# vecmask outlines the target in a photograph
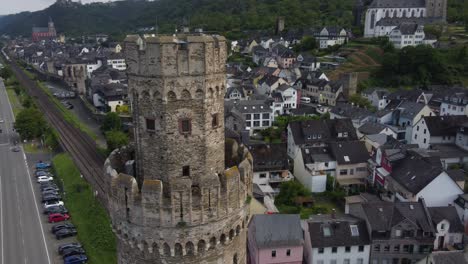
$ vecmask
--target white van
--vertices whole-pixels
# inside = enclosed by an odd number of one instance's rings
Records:
[[[311,101],[312,100],[308,97],[301,97],[300,101],[303,103],[310,103]]]

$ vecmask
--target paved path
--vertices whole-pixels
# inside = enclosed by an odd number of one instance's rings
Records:
[[[51,250],[47,247],[46,238],[48,231],[45,227],[46,220],[37,197],[38,188],[29,173],[26,157],[22,149],[20,152],[12,152],[10,139],[14,133],[12,129],[14,120],[13,115],[3,82],[0,79],[0,119],[5,121],[0,126],[2,132],[0,135],[0,264],[48,264],[55,263],[50,260]]]

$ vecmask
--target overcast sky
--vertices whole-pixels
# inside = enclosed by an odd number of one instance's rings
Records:
[[[0,0],[0,15],[11,14],[16,13],[24,11],[34,11],[41,10],[49,6],[55,2],[55,0]],[[99,2],[107,2],[110,0],[82,0],[82,3]],[[78,1],[74,0],[72,1]]]

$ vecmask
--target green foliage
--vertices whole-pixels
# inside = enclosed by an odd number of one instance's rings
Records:
[[[41,137],[47,129],[47,124],[42,113],[38,109],[34,108],[26,108],[21,110],[16,117],[16,121],[14,126],[16,130],[20,135],[22,139],[29,140],[35,139]]]
[[[300,182],[294,180],[281,183],[280,188],[280,192],[276,198],[275,199],[275,205],[280,205],[295,206],[295,198],[302,196],[309,196],[311,195],[310,191],[303,186]]]
[[[272,126],[266,129],[260,131],[261,134],[266,142],[273,142],[273,143],[277,142],[277,143],[281,142],[281,137],[284,132],[285,132],[287,127],[290,122],[297,121],[316,120],[320,118],[319,116],[278,116]]]
[[[371,102],[359,94],[355,94],[350,96],[349,97],[349,102],[354,104],[360,107],[368,109],[371,111],[375,111],[376,110],[374,106],[372,106]]]
[[[59,31],[66,32],[67,36],[80,36],[84,34],[100,33],[105,32],[119,37],[130,31],[135,32],[138,28],[153,26],[158,23],[159,32],[166,33],[173,33],[176,25],[180,25],[184,18],[189,18],[191,27],[202,27],[206,30],[224,32],[231,31],[238,32],[231,37],[237,37],[243,30],[256,29],[264,29],[273,30],[277,16],[282,16],[286,17],[286,28],[299,28],[326,25],[340,25],[344,27],[351,27],[353,20],[352,10],[355,0],[277,0],[273,1],[261,0],[239,0],[235,1],[215,0],[161,0],[157,1],[117,1],[110,3],[97,3],[81,5],[77,2],[65,5],[56,3],[44,10],[36,12],[25,12],[0,18],[0,33],[30,35],[31,25],[47,25],[48,17],[52,17]]]
[[[433,25],[428,25],[424,26],[424,31],[427,35],[428,33],[432,35],[434,35],[439,40],[442,35],[444,28],[445,25],[439,24],[431,24]]]
[[[56,176],[64,182],[63,190],[65,191],[64,200],[71,215],[71,220],[78,230],[78,239],[85,249],[89,259],[89,264],[112,263],[117,263],[116,256],[116,240],[111,228],[111,223],[109,218],[101,204],[95,199],[92,189],[89,185],[80,175],[79,171],[68,154],[64,153],[54,157],[52,162]]]
[[[406,47],[398,51],[385,53],[384,55],[381,69],[375,75],[375,80],[379,80],[379,85],[386,86],[397,86],[420,85],[424,87],[430,84],[452,84],[458,82],[461,76],[465,76],[468,72],[468,62],[464,54],[464,47],[451,49],[447,51],[443,50],[438,50],[426,45],[420,45],[415,47]]]
[[[0,77],[4,79],[6,81],[7,81],[11,78],[13,74],[12,70],[8,66],[4,66],[4,67],[0,69]]]
[[[49,127],[45,132],[45,144],[51,149],[55,151],[58,151],[60,148],[59,141],[59,137],[56,131],[53,129]]]
[[[109,131],[105,133],[105,137],[106,137],[108,151],[110,152],[114,150],[123,146],[128,145],[129,141],[128,135],[125,133],[120,131],[112,130],[114,131]]]
[[[115,130],[118,131],[122,129],[122,122],[120,116],[119,117],[118,113],[112,112],[108,112],[105,117],[102,123],[101,130],[104,132]]]
[[[315,38],[311,36],[304,36],[301,41],[299,45],[298,43],[294,48],[296,52],[311,51],[317,48],[317,43]]]

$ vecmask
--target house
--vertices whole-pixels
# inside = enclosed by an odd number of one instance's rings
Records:
[[[370,237],[366,227],[366,223],[362,220],[349,215],[315,215],[302,222],[305,243],[304,248],[304,255],[305,263],[310,264],[327,264],[331,263],[360,264],[365,264],[369,263],[370,247]]]
[[[266,214],[262,215],[254,215],[251,220],[248,227],[248,237],[247,241],[248,263],[255,264],[272,264],[276,263],[295,264],[302,264],[304,241],[302,229],[299,215],[273,214]]]
[[[440,114],[441,116],[452,115],[463,115],[468,116],[468,92],[457,92],[457,93],[445,96],[441,103],[440,108]]]
[[[302,90],[302,96],[312,98],[320,104],[322,104],[334,106],[337,102],[339,95],[343,93],[343,84],[338,81],[329,81],[325,79],[321,79],[317,78],[309,79],[301,79],[300,86]]]
[[[386,96],[390,93],[386,90],[384,89],[380,89],[370,88],[372,89],[367,89],[362,92],[361,95],[363,97],[371,102],[372,106],[376,107],[379,111],[387,107],[386,106],[390,103],[390,99]]]
[[[279,114],[284,114],[288,113],[292,109],[296,109],[298,105],[298,92],[292,87],[286,84],[283,84],[278,87],[273,95],[273,99],[277,98],[279,99],[274,101],[276,102],[274,103],[281,102],[281,104]]]
[[[338,103],[329,111],[331,119],[340,119],[347,118],[351,119],[355,128],[359,128],[366,123],[372,122],[375,120],[374,115],[370,110],[356,106],[352,104],[346,103]]]
[[[427,256],[432,250],[435,238],[435,230],[428,210],[423,200],[416,202],[395,202],[375,201],[351,204],[349,207],[350,214],[365,221],[371,241],[370,260],[370,264],[391,263],[396,263],[409,264],[420,260]]]
[[[228,88],[227,89],[225,95],[225,100],[240,100],[245,99],[245,94],[243,89],[241,88],[243,87],[236,86],[232,86]]]
[[[288,154],[293,160],[300,148],[307,147],[326,147],[331,142],[353,141],[358,139],[354,128],[350,119],[329,119],[327,120],[314,120],[290,122],[288,126]]]
[[[428,105],[423,104],[409,101],[403,101],[397,108],[393,113],[393,124],[397,126],[401,127],[405,129],[405,139],[407,142],[411,142],[412,131],[413,125],[417,123],[423,116],[433,116],[435,115]]]
[[[299,181],[309,190],[313,193],[320,193],[326,191],[327,183],[327,175],[334,176],[336,172],[336,159],[332,155],[328,147],[302,147],[296,154],[293,160],[294,162],[294,176]]]
[[[299,67],[301,70],[312,71],[317,71],[320,67],[320,63],[316,57],[311,56],[307,54],[299,54],[296,59],[296,61],[299,65]]]
[[[257,144],[248,146],[250,152],[253,158],[253,168],[254,172],[253,177],[253,183],[258,185],[264,194],[268,194],[272,197],[276,196],[279,192],[279,185],[283,182],[288,181],[293,179],[293,175],[289,171],[289,165],[287,155],[287,145],[282,143],[278,144]],[[264,190],[273,190],[273,192],[267,192]]]
[[[433,252],[415,264],[468,264],[468,261],[466,256],[464,252],[462,251],[435,251],[437,252]]]
[[[429,212],[436,232],[435,233],[434,250],[442,250],[446,249],[460,246],[463,242],[464,228],[462,224],[458,215],[457,210],[454,206],[445,206],[443,207],[428,207]]]
[[[391,31],[389,35],[389,39],[398,50],[407,46],[415,46],[423,44],[430,44],[425,42],[424,26],[416,23],[402,23]]]
[[[457,134],[460,130],[461,125],[466,122],[468,122],[468,116],[464,115],[452,115],[448,116],[424,116],[413,126],[411,140],[411,144],[417,144],[421,148],[427,149],[436,144],[455,144],[457,138]]]
[[[460,194],[454,201],[454,207],[456,208],[458,215],[461,220],[464,227],[464,233],[468,235],[468,194]]]
[[[252,132],[255,130],[267,128],[271,126],[274,120],[274,116],[271,108],[269,104],[264,100],[232,100],[225,102],[225,116],[229,115],[229,113],[234,109],[242,115],[242,119],[246,121],[245,122],[245,127],[241,128],[237,128],[233,127],[231,129],[235,131],[239,131],[248,130]],[[243,121],[234,121],[233,125],[235,124],[244,123]],[[237,115],[233,115],[232,118],[237,117]]]
[[[114,112],[118,111],[123,106],[128,106],[128,97],[127,86],[123,84],[119,83],[107,83],[109,84],[99,85],[93,86],[93,105],[99,110],[105,112],[110,112],[108,111]]]
[[[274,91],[280,86],[280,85],[288,83],[283,79],[273,75],[265,75],[264,77],[259,80],[257,84],[257,88],[258,94],[264,94],[269,95]]]
[[[125,71],[126,69],[126,62],[123,54],[121,53],[111,53],[107,58],[107,65],[112,67],[113,68],[121,71]]]
[[[277,55],[275,57],[279,67],[284,68],[289,68],[293,66],[296,60],[296,56],[294,52],[291,50],[280,44],[279,44],[272,48],[273,55]]]
[[[396,139],[397,137],[397,132],[395,128],[389,125],[373,122],[365,122],[365,123],[358,127],[357,131],[358,133],[358,137],[361,138],[365,136],[380,134],[382,134],[390,136]]]
[[[337,183],[341,186],[348,188],[358,187],[365,184],[365,180],[369,174],[367,167],[367,162],[370,157],[364,142],[360,141],[347,141],[345,142],[334,142],[330,143],[330,149],[336,163],[336,167],[335,178]]]
[[[315,30],[313,34],[314,37],[318,43],[320,49],[325,49],[331,46],[340,45],[341,45],[345,44],[348,40],[348,34],[346,30],[344,28],[335,26],[328,26],[330,27],[325,27],[318,29]]]
[[[407,156],[395,163],[391,165],[391,171],[389,176],[386,181],[386,187],[389,196],[400,201],[417,201],[422,197],[428,206],[446,206],[454,201],[459,194],[463,194],[463,191],[454,179],[451,178],[443,168],[439,158],[435,157],[424,157],[413,151],[409,151]]]
[[[264,61],[265,58],[270,55],[270,52],[266,49],[259,45],[253,48],[251,54],[252,52],[252,60],[255,64],[260,65],[261,62]]]

